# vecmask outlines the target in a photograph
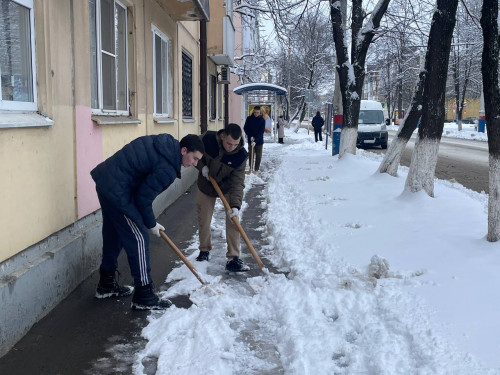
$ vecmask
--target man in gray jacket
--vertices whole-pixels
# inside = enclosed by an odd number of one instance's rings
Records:
[[[240,234],[236,226],[232,222],[232,218],[239,215],[243,197],[246,162],[248,158],[248,154],[244,147],[241,126],[231,123],[218,132],[208,130],[202,137],[205,151],[197,166],[200,172],[197,183],[198,189],[196,203],[197,207],[200,245],[200,252],[196,261],[208,261],[211,248],[211,221],[216,200],[218,196],[210,180],[209,175],[215,179],[231,208],[226,214],[226,226],[227,256],[226,270],[233,272],[244,272],[250,268],[240,260]]]

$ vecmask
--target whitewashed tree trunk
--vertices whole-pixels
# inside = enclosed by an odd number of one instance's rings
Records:
[[[410,167],[405,185],[405,189],[409,189],[413,193],[423,190],[430,196],[434,198],[434,174],[438,156],[439,146],[439,139],[417,139],[413,152]]]
[[[494,243],[500,239],[500,157],[491,155],[489,157],[489,189],[488,212],[488,229],[487,240]]]
[[[437,0],[436,6],[433,16],[428,42],[425,64],[426,77],[424,83],[422,113],[418,136],[414,149],[405,188],[413,192],[424,190],[429,196],[434,197],[434,174],[437,161],[439,146],[444,124],[445,112],[445,94],[452,35],[456,19],[456,12],[459,0]]]
[[[500,240],[500,103],[500,94],[498,69],[500,58],[500,47],[498,37],[498,17],[499,5],[497,0],[484,0],[483,3],[481,19],[480,21],[483,32],[482,73],[486,123],[488,134],[489,158],[489,190],[488,213],[488,229],[487,240],[491,242],[496,242]]]
[[[346,37],[346,17],[342,14],[343,8],[342,1],[330,0],[330,14],[337,61],[337,71],[342,99],[343,117],[341,140],[339,151],[339,159],[347,152],[355,155],[357,138],[359,111],[365,75],[366,55],[370,45],[380,24],[381,19],[388,7],[390,0],[379,0],[369,17],[363,8],[363,0],[351,0],[351,23],[349,27],[351,32],[351,57],[349,58],[348,41]]]
[[[381,164],[378,170],[379,173],[387,173],[392,176],[397,176],[397,172],[399,167],[401,156],[407,144],[407,140],[397,137],[392,140]]]
[[[357,131],[357,128],[346,128],[342,129],[339,149],[339,158],[341,158],[345,153],[356,154]]]

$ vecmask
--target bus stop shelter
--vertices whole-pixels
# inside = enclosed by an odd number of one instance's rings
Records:
[[[265,83],[248,83],[240,86],[234,89],[233,92],[243,96],[242,117],[242,125],[255,106],[260,106],[274,122],[272,129],[273,140],[276,141],[278,116],[278,108],[279,106],[278,97],[288,94],[285,88],[273,84]]]

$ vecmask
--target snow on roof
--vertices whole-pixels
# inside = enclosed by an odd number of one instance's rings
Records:
[[[237,94],[240,95],[246,92],[252,91],[265,90],[269,91],[276,92],[277,95],[284,95],[288,92],[285,88],[272,84],[266,83],[248,83],[250,84],[245,84],[238,87],[232,90]]]

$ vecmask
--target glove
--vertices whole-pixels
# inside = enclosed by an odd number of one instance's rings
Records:
[[[236,216],[237,218],[239,214],[239,209],[235,207],[231,208],[233,209],[227,211],[228,218],[231,220]]]
[[[201,172],[203,177],[204,177],[208,180],[210,181],[209,176],[209,170],[208,166],[205,166],[203,167]]]
[[[165,228],[161,225],[162,224],[156,223],[155,227],[149,229],[151,233],[152,234],[158,237],[160,237],[160,230],[163,230],[164,232]]]

